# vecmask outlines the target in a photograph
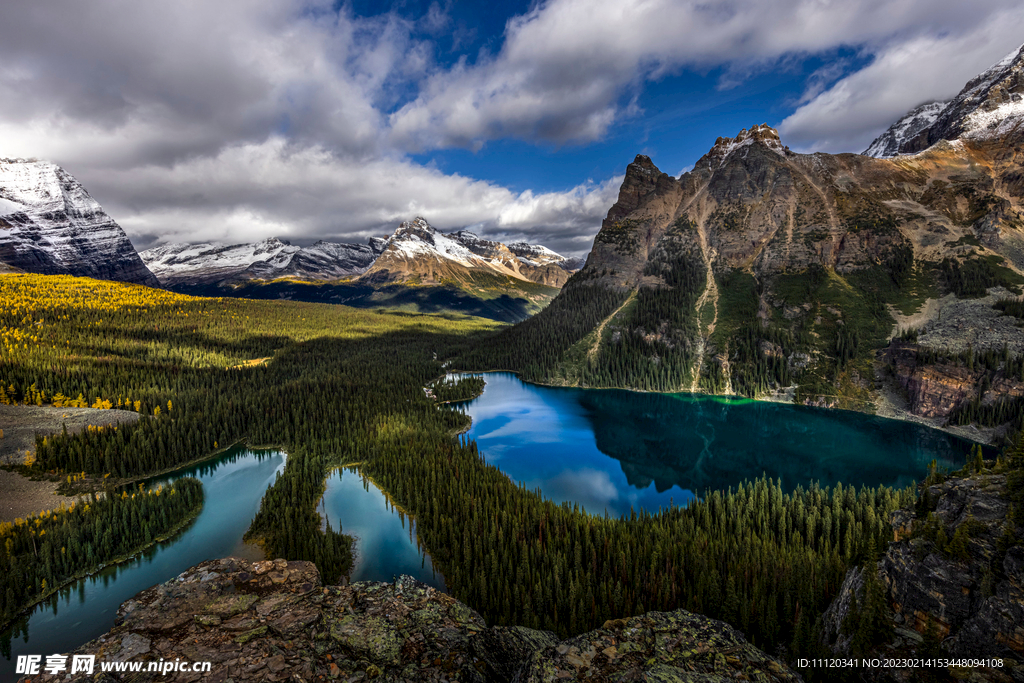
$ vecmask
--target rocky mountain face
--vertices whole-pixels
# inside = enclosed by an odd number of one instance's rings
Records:
[[[1003,658],[1003,667],[979,667],[971,680],[1024,681],[1024,548],[1020,541],[1024,528],[1013,514],[1011,489],[1020,491],[1020,472],[992,470],[995,461],[985,461],[983,469],[968,476],[960,475],[923,486],[917,511],[898,511],[893,518],[894,539],[878,564],[850,570],[840,591],[823,617],[823,638],[834,654],[846,656],[861,648],[859,656],[908,657]],[[881,638],[867,639],[858,627],[868,612],[865,586],[874,577],[880,593]],[[865,680],[914,680],[920,671],[862,671]],[[967,678],[966,668],[958,678]]]
[[[257,279],[268,280],[283,278],[314,281],[337,279],[361,274],[371,265],[383,248],[379,240],[366,245],[335,243],[320,241],[309,247],[304,248],[291,245],[276,238],[270,238],[257,243],[226,246],[214,243],[165,245],[142,252],[140,256],[164,286],[206,284]]]
[[[213,669],[201,678],[216,683],[229,680],[253,682],[335,680],[527,682],[641,680],[715,680],[800,681],[788,667],[748,644],[740,633],[726,624],[682,611],[648,614],[606,623],[605,627],[561,642],[554,634],[520,627],[488,626],[476,612],[450,596],[403,576],[392,583],[361,582],[345,586],[323,586],[313,563],[278,560],[252,563],[232,558],[205,562],[121,605],[114,629],[76,651],[107,661],[210,661]],[[197,680],[192,672],[170,672],[165,675],[104,674],[104,680],[161,680],[183,682]],[[64,680],[44,673],[32,681]]]
[[[796,154],[787,148],[768,124],[755,125],[732,138],[720,138],[689,172],[676,179],[660,171],[648,156],[638,155],[627,168],[617,202],[609,210],[584,268],[569,281],[550,309],[551,320],[534,328],[560,325],[554,318],[569,316],[577,343],[560,351],[562,361],[530,370],[531,377],[557,383],[772,396],[784,392],[806,404],[872,410],[883,401],[878,352],[900,331],[914,328],[929,345],[1001,350],[1006,345],[1011,357],[1024,353],[1016,320],[993,307],[1024,292],[1024,126],[1017,125],[1018,88],[1024,53],[1017,53],[970,83],[961,95],[938,112],[926,107],[893,128],[963,134],[951,141],[943,137],[922,152],[882,159],[852,154]],[[946,408],[922,408],[937,415]]]
[[[381,253],[362,277],[375,282],[414,282],[432,284],[450,281],[469,281],[479,274],[496,275],[561,288],[573,271],[576,263],[542,246],[519,243],[508,246],[498,242],[483,239],[471,232],[463,230],[448,235],[433,228],[424,218],[418,217],[411,221],[403,223],[383,245]]]
[[[1009,54],[990,68],[970,81],[954,99],[947,103],[938,102],[923,105],[914,109],[874,141],[864,153],[869,156],[884,157],[920,152],[942,140],[979,139],[998,137],[1020,126],[1024,119],[1024,45]]]
[[[57,165],[33,160],[0,159],[0,268],[47,274],[67,274],[158,286],[157,280],[146,267],[122,229],[101,207],[77,180]]]
[[[885,351],[885,359],[896,380],[907,396],[911,412],[916,415],[932,418],[937,417],[946,418],[958,407],[973,402],[980,406],[991,407],[1000,401],[1024,398],[1024,381],[1019,372],[1008,372],[1006,365],[997,365],[995,369],[990,369],[978,362],[972,367],[952,357],[929,358],[927,350],[917,344],[894,340]]]

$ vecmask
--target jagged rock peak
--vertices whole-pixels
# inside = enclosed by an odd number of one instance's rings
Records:
[[[634,160],[627,168],[627,172],[631,169],[635,172],[650,174],[652,173],[656,175],[660,172],[649,156],[642,154],[637,154]]]
[[[395,234],[406,231],[412,231],[419,230],[428,232],[432,234],[438,232],[425,218],[418,216],[411,220],[401,223]]]
[[[740,131],[735,138],[721,137],[717,138],[715,144],[705,157],[710,162],[716,160],[720,166],[732,154],[738,150],[755,144],[759,144],[781,155],[785,155],[785,149],[776,130],[767,124],[763,123]]]
[[[633,162],[627,166],[625,176],[616,202],[610,209],[604,223],[618,220],[637,208],[640,204],[642,199],[657,188],[659,181],[670,180],[669,176],[660,171],[648,155],[637,154]]]

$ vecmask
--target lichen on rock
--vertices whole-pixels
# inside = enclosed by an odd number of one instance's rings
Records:
[[[99,673],[96,681],[149,681],[222,683],[296,681],[447,681],[486,682],[651,680],[656,681],[705,681],[722,680],[791,681],[800,679],[784,665],[748,644],[740,633],[725,624],[682,611],[632,617],[562,642],[554,634],[516,626],[488,626],[477,612],[450,596],[404,575],[392,583],[362,582],[341,586],[323,586],[313,563],[277,560],[256,563],[230,558],[205,562],[162,584],[148,589],[122,605],[113,630],[78,649],[75,654],[94,654],[99,661],[165,661],[212,662],[210,673],[183,672]],[[31,681],[57,681],[65,677],[42,674]]]

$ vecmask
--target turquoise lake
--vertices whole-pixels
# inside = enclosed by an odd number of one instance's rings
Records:
[[[43,655],[67,653],[112,628],[118,606],[139,592],[170,579],[204,560],[233,556],[255,560],[264,558],[261,550],[242,541],[265,492],[285,466],[286,454],[276,450],[256,451],[238,447],[223,456],[149,481],[150,485],[166,484],[183,476],[194,476],[204,484],[204,508],[195,521],[179,535],[150,549],[130,561],[107,569],[73,584],[20,620],[12,629],[0,634],[0,683],[16,682],[15,664],[18,654]],[[389,507],[383,494],[371,484],[365,484],[354,471],[330,476],[320,508],[335,529],[357,536],[353,580],[391,580],[396,574],[408,574],[444,590],[443,577],[434,570],[411,529],[410,520]]]
[[[816,482],[822,485],[906,485],[924,478],[931,459],[951,469],[961,467],[973,443],[941,431],[911,423],[852,412],[820,409],[736,398],[686,394],[658,394],[627,391],[546,387],[524,383],[511,373],[485,373],[486,386],[481,396],[461,406],[474,420],[467,438],[475,439],[487,462],[500,468],[506,475],[554,501],[578,503],[592,514],[629,515],[630,509],[655,511],[660,507],[684,504],[709,490],[724,489],[765,475],[780,480],[787,491]]]

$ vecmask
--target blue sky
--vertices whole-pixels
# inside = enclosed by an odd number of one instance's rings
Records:
[[[557,144],[510,139],[488,142],[481,150],[453,149],[439,150],[413,155],[419,163],[435,165],[445,171],[464,173],[503,184],[516,191],[526,190],[555,191],[586,179],[603,179],[620,174],[637,153],[649,155],[662,171],[677,176],[708,151],[718,137],[733,137],[741,130],[763,122],[776,125],[796,109],[808,75],[821,66],[823,58],[808,58],[779,71],[760,74],[756,80],[727,89],[721,89],[722,68],[702,73],[683,71],[646,84],[637,97],[638,112],[613,125],[602,139],[593,142]],[[861,148],[842,150],[860,152]]]
[[[467,227],[493,239],[527,239],[569,254],[585,254],[615,196],[625,167],[637,153],[648,154],[663,171],[678,176],[722,137],[764,121],[778,128],[783,142],[798,151],[858,152],[899,116],[920,103],[954,96],[967,80],[1024,43],[1024,11],[1015,0],[727,0],[545,0],[538,2],[370,2],[366,0],[181,0],[172,4],[56,0],[45,3],[7,3],[0,13],[0,157],[37,157],[57,162],[78,178],[142,249],[160,243],[208,241],[235,243],[275,236],[301,243],[322,239],[361,242],[419,214],[444,231]]]

